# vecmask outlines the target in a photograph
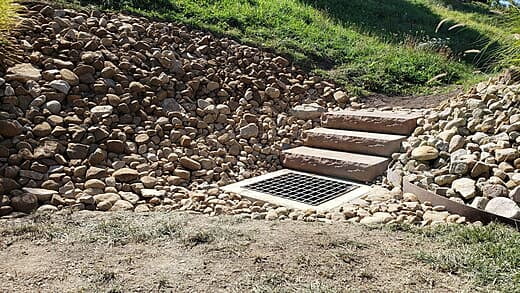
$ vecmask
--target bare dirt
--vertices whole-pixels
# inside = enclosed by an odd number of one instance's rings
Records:
[[[377,108],[390,107],[400,107],[408,109],[429,109],[434,108],[438,106],[445,101],[456,96],[463,91],[459,89],[446,93],[440,93],[428,95],[418,96],[388,96],[380,94],[374,94],[366,97],[362,99],[363,104],[369,107]]]
[[[247,220],[230,217],[209,217],[184,213],[122,214],[78,214],[47,217],[36,217],[0,222],[0,292],[148,292],[152,291],[161,292],[332,292],[355,291],[416,292],[420,291],[445,292],[470,290],[469,282],[459,277],[436,271],[415,258],[422,251],[440,248],[434,243],[423,241],[412,233],[391,231],[380,228],[371,229],[353,224],[308,223],[292,221],[274,222]]]

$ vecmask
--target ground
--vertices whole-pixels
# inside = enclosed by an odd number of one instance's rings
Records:
[[[123,214],[111,213],[88,215],[77,213],[72,215],[51,217],[39,216],[0,223],[0,291],[7,292],[40,291],[59,292],[98,291],[124,292],[133,291],[184,291],[197,292],[224,291],[228,292],[267,291],[337,292],[342,291],[433,291],[437,292],[468,291],[473,287],[470,279],[436,270],[434,266],[419,260],[420,252],[441,250],[442,243],[426,240],[418,234],[379,228],[370,229],[352,224],[309,223],[293,221],[273,222],[237,219],[233,217],[209,217],[184,213]]]

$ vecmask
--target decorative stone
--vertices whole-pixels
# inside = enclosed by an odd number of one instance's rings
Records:
[[[455,180],[452,184],[452,188],[457,192],[465,199],[470,199],[476,196],[476,190],[475,181],[471,179],[467,178],[462,178]]]
[[[136,170],[128,168],[121,168],[123,169],[116,170],[113,174],[113,175],[117,181],[124,182],[130,182],[137,179],[138,177],[138,173]]]
[[[327,112],[325,108],[315,103],[310,103],[312,104],[306,104],[298,105],[292,108],[291,113],[294,116],[298,119],[306,120],[310,120],[320,118],[322,114],[322,113]]]
[[[240,129],[240,136],[246,139],[250,139],[249,138],[258,136],[259,130],[257,125],[253,123],[251,123],[241,128]]]
[[[0,135],[7,138],[14,137],[21,134],[23,130],[22,126],[18,121],[14,120],[7,120],[0,119]]]
[[[492,213],[508,218],[516,219],[520,219],[520,207],[512,200],[508,198],[502,197],[498,197],[490,200],[486,206],[485,211]]]
[[[433,160],[438,158],[439,154],[438,150],[433,147],[429,146],[420,146],[422,147],[418,147],[413,150],[411,155],[413,159],[423,161]]]
[[[36,195],[28,193],[27,193],[11,198],[11,205],[15,211],[27,213],[30,213],[38,208],[38,199]]]
[[[36,68],[31,64],[27,63],[21,63],[7,69],[7,75],[5,76],[6,80],[15,80],[21,82],[25,82],[31,80],[37,81],[41,79],[41,70],[40,70]]]

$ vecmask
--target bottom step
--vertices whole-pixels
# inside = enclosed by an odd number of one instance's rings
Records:
[[[287,168],[314,173],[324,175],[366,182],[372,181],[377,177],[383,174],[386,170],[390,161],[389,159],[381,157],[328,150],[306,147],[303,146],[283,151],[282,156],[282,165]]]

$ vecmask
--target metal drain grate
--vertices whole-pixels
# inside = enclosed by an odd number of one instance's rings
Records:
[[[345,182],[344,182],[295,173],[287,173],[282,175],[243,186],[244,188],[292,200],[310,205],[316,206],[337,198],[359,187]]]

